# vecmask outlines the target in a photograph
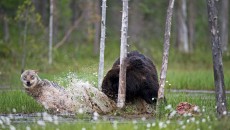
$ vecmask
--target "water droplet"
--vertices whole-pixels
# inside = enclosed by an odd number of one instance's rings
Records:
[[[41,126],[45,126],[46,125],[44,121],[43,120],[39,120],[38,119],[37,124]]]
[[[16,109],[14,108],[12,109],[13,113],[16,113]]]
[[[17,129],[13,126],[11,124],[9,128],[11,129],[9,130],[15,130]]]
[[[147,123],[146,127],[149,128],[150,128],[151,124],[149,123]]]
[[[83,109],[81,107],[78,111],[79,114],[82,114],[83,113]]]

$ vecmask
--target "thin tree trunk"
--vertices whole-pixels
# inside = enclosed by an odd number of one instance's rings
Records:
[[[98,18],[99,16],[100,18],[100,0],[95,0],[95,10],[96,20],[94,24],[95,29],[94,42],[94,53],[95,55],[98,54],[99,48],[99,40],[100,34],[99,36],[100,32],[100,22]]]
[[[23,43],[22,48],[23,46],[22,59],[22,63],[21,72],[23,72],[25,68],[26,58],[26,49],[27,35],[28,21],[27,23],[28,15],[28,9],[26,9],[25,24],[24,28]]]
[[[186,21],[187,17],[187,11],[186,0],[179,0],[178,7],[178,28],[177,26],[178,30],[177,39],[179,46],[180,51],[187,53],[189,52],[188,36],[188,30]]]
[[[45,25],[48,26],[48,21],[49,17],[48,6],[44,6],[49,4],[47,3],[50,1],[46,0],[40,0],[41,2],[40,1],[40,6],[42,17],[42,19]]]
[[[119,81],[118,98],[117,103],[117,107],[119,108],[123,108],[125,104],[126,90],[126,64],[125,60],[127,56],[127,40],[128,24],[128,0],[123,0],[123,6],[122,15],[122,19],[121,36],[121,40],[120,57],[120,66]]]
[[[166,22],[165,27],[164,42],[164,46],[162,62],[162,66],[160,74],[160,87],[158,91],[158,94],[157,109],[158,116],[160,119],[161,113],[160,111],[163,105],[165,100],[164,97],[165,97],[164,94],[164,89],[166,77],[167,72],[168,58],[170,45],[170,41],[171,25],[172,17],[174,4],[174,0],[170,0],[169,3],[169,5],[167,11]]]
[[[4,41],[7,42],[9,41],[10,36],[9,32],[9,28],[8,19],[6,15],[3,16],[4,26]]]
[[[71,15],[71,23],[73,24],[77,18],[77,13],[78,11],[77,10],[78,6],[76,5],[80,4],[75,0],[70,0],[70,5],[72,17]]]
[[[173,11],[174,4],[174,0],[170,0],[169,5],[167,10],[166,23],[165,27],[164,42],[164,46],[162,62],[162,66],[160,76],[160,87],[158,93],[158,99],[160,99],[164,98],[164,89],[166,77],[167,71],[168,59],[170,44],[170,40],[171,26],[171,22]]]
[[[101,31],[100,46],[100,57],[99,62],[98,77],[98,87],[101,91],[102,80],[103,80],[104,62],[104,57],[105,41],[105,34],[106,26],[105,28],[106,22],[106,0],[102,0],[102,10],[101,25]]]
[[[40,12],[38,13],[41,14],[41,18],[44,25],[47,26],[48,26],[48,16],[49,18],[48,6],[45,6],[49,4],[49,1],[47,0],[31,0],[35,6],[36,12]]]
[[[87,42],[92,43],[94,39],[93,40],[94,36],[94,32],[93,34],[94,30],[93,25],[94,25],[93,16],[94,13],[93,10],[94,12],[93,7],[93,2],[90,1],[92,0],[84,0],[84,11],[83,9],[84,15],[84,23],[83,25],[85,29],[82,30],[86,32],[84,32],[86,37],[85,36],[85,40],[87,40]]]
[[[49,62],[48,60],[49,64],[52,64],[52,52],[53,38],[53,0],[50,0],[50,12],[49,27]]]
[[[220,15],[221,21],[220,19],[221,25],[221,35],[220,39],[221,37],[222,48],[223,52],[227,51],[228,49],[228,19],[229,15],[228,10],[229,10],[228,8],[229,4],[229,0],[221,0],[220,3],[221,1]]]
[[[196,14],[195,6],[194,6],[196,1],[189,0],[188,3],[189,1],[189,7],[188,7],[189,9],[188,16],[189,14],[188,18],[189,22],[188,20],[188,26],[189,42],[189,51],[191,52],[193,51],[195,42],[194,43],[195,39],[195,12]]]
[[[226,102],[226,98],[224,80],[223,68],[222,55],[221,46],[220,41],[218,23],[218,15],[217,4],[215,0],[207,0],[208,16],[209,25],[209,29],[211,33],[211,41],[213,60],[214,77],[215,83],[216,99],[217,113],[218,117],[221,117],[227,114],[227,110],[226,106],[227,106]]]

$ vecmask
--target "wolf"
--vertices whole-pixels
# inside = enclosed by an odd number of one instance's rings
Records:
[[[74,114],[78,113],[79,110],[83,110],[86,113],[91,113],[95,112],[102,113],[107,113],[112,111],[115,107],[115,103],[109,99],[106,95],[88,83],[80,82],[82,83],[76,82],[74,82],[71,87],[65,89],[65,88],[55,83],[45,79],[41,79],[38,75],[38,71],[34,70],[25,70],[21,75],[21,80],[25,89],[26,93],[34,98],[37,102],[45,107],[49,112],[57,114]]]

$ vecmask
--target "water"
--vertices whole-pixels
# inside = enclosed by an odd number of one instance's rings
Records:
[[[37,113],[25,114],[18,113],[20,114],[0,114],[0,122],[7,124],[12,123],[12,124],[23,123],[35,123],[39,121],[52,122],[56,122],[60,123],[67,122],[73,122],[77,120],[74,117],[74,115],[51,115],[45,112],[41,113]]]
[[[142,115],[130,115],[124,116],[104,115],[92,114],[91,116],[87,115],[78,115],[78,117],[74,115],[53,115],[46,113],[48,112],[44,112],[42,113],[38,113],[24,114],[18,113],[20,114],[0,114],[0,129],[3,128],[9,128],[13,126],[13,127],[21,124],[24,125],[36,124],[39,126],[46,126],[47,123],[49,123],[57,125],[64,123],[84,123],[82,124],[89,123],[97,123],[98,121],[101,123],[111,123],[119,121],[120,122],[124,123],[128,121],[135,121],[139,123],[144,122],[154,122],[155,120],[153,116],[144,114]]]

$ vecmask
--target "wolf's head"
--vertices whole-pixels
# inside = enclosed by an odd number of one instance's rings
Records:
[[[32,88],[37,85],[40,80],[42,80],[38,77],[37,73],[39,72],[35,70],[25,70],[21,75],[21,80],[25,88]]]

